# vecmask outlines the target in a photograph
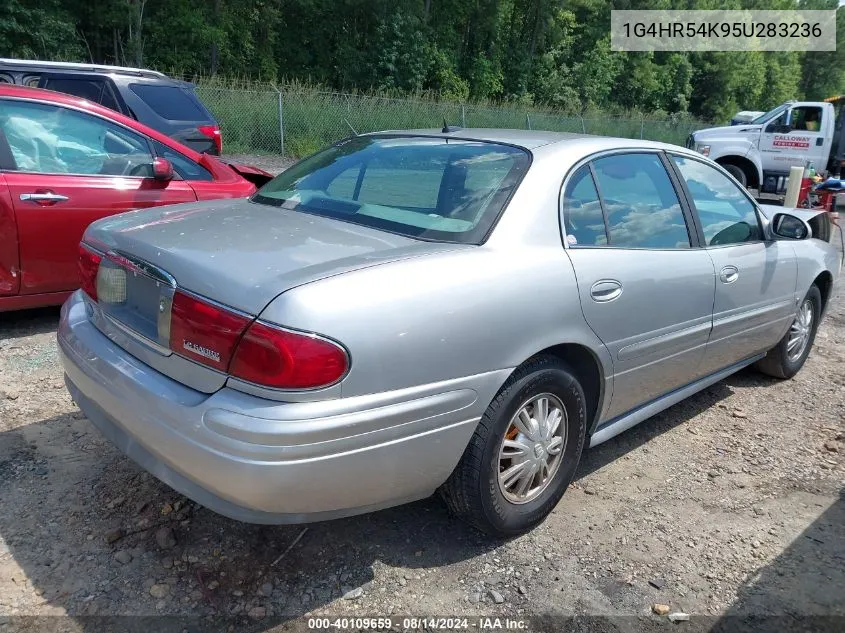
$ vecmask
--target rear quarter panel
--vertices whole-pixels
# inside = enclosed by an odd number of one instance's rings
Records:
[[[605,369],[611,366],[602,345],[583,320],[572,266],[561,246],[529,249],[470,246],[453,251],[373,267],[303,285],[281,295],[267,307],[260,317],[276,324],[321,333],[346,345],[351,357],[351,370],[340,386],[343,397],[387,391],[517,367],[537,352],[559,343],[579,343],[599,353]],[[498,383],[492,393],[478,393],[483,411],[502,383]]]

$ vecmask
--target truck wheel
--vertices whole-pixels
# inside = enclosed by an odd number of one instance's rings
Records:
[[[723,165],[724,169],[734,177],[743,187],[747,187],[747,179],[745,174],[743,170],[735,165],[727,164]]]

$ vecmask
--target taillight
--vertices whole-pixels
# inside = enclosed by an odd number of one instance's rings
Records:
[[[170,348],[177,354],[223,372],[227,371],[234,350],[240,337],[252,319],[177,291],[173,298],[170,325]]]
[[[89,249],[84,244],[80,243],[79,248],[79,266],[81,289],[95,301],[97,301],[97,275],[101,260],[100,256]]]
[[[337,344],[315,335],[285,330],[256,321],[247,330],[237,347],[229,372],[234,377],[268,387],[290,389],[306,389],[328,386],[340,380],[348,370],[349,362],[345,350]]]
[[[216,148],[218,155],[222,155],[222,135],[219,126],[215,125],[202,125],[197,128],[202,134],[212,139]]]
[[[328,386],[340,380],[348,370],[349,364],[346,352],[340,345],[316,335],[290,331],[254,320],[249,316],[243,315],[176,290],[172,304],[170,324],[170,348],[177,354],[212,368],[229,373],[232,377],[266,387],[288,389],[307,389]]]

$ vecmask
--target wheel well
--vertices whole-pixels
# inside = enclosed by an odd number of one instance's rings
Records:
[[[825,311],[832,287],[833,282],[833,278],[830,272],[824,271],[817,276],[813,283],[819,288],[822,300],[822,314]]]
[[[555,356],[568,365],[576,375],[584,391],[586,400],[587,426],[589,430],[598,413],[602,392],[602,382],[601,365],[591,350],[579,344],[560,344],[545,349],[539,352],[534,356],[547,355]]]
[[[760,188],[760,178],[756,167],[753,162],[743,157],[735,156],[725,156],[715,159],[717,163],[723,166],[728,165],[733,165],[741,169],[746,176],[746,186],[752,188]]]

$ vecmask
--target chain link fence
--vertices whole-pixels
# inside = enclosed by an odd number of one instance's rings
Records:
[[[476,105],[327,92],[304,89],[277,89],[272,87],[240,89],[198,83],[197,94],[219,121],[226,153],[249,154],[272,154],[295,157],[308,155],[331,143],[353,134],[393,129],[438,128],[445,122],[462,127],[531,129],[637,138],[682,144],[691,132],[707,125],[703,122],[686,119],[668,119],[564,116],[553,112],[506,107],[496,108]]]

